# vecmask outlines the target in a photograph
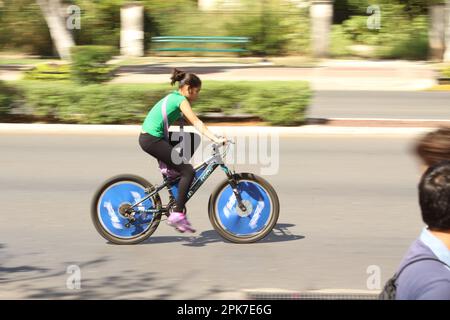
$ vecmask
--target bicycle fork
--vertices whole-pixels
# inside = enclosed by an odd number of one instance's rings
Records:
[[[221,165],[222,170],[223,169],[227,176],[229,185],[231,186],[234,195],[235,195],[238,205],[238,206],[243,212],[247,211],[247,209],[243,202],[238,189],[237,186],[238,182],[236,180],[234,176],[235,173],[230,171],[225,165]]]

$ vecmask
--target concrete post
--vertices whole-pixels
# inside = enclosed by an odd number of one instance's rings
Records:
[[[437,4],[435,5],[430,5],[429,10],[429,41],[430,55],[430,59],[435,60],[442,60],[445,48],[445,5],[441,4]]]
[[[329,53],[329,40],[333,15],[333,2],[330,0],[324,0],[320,1],[312,1],[310,9],[311,26],[312,34],[311,36],[312,40],[313,52],[314,56],[320,58],[327,57]]]
[[[446,4],[445,13],[445,45],[444,62],[450,62],[450,0],[447,0]]]
[[[135,57],[144,55],[144,8],[141,4],[137,3],[129,3],[122,6],[121,11],[121,26],[120,39],[121,55],[126,56],[135,56]]]
[[[217,9],[217,0],[198,0],[198,9],[201,11],[209,11]]]

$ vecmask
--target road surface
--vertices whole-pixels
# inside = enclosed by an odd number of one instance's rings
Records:
[[[410,137],[342,136],[313,136],[285,137],[280,140],[280,168],[276,175],[266,177],[278,192],[281,205],[280,219],[273,233],[261,242],[249,245],[238,245],[223,241],[212,228],[207,217],[207,201],[212,188],[225,177],[217,170],[187,206],[197,233],[191,236],[179,234],[163,223],[149,240],[139,245],[121,246],[109,244],[97,234],[90,220],[90,201],[95,190],[104,180],[115,174],[130,173],[141,175],[153,182],[160,181],[155,162],[140,150],[136,136],[2,134],[0,138],[0,200],[2,211],[0,218],[0,298],[141,298],[164,299],[209,299],[220,293],[245,289],[272,288],[291,290],[334,289],[367,289],[368,271],[374,266],[381,271],[381,285],[391,276],[407,248],[419,233],[422,227],[416,196],[416,185],[419,178],[419,164],[410,152],[414,139]],[[66,284],[71,279],[67,267],[77,265],[81,271],[81,289],[69,289]],[[259,172],[259,166],[236,165],[237,171]]]

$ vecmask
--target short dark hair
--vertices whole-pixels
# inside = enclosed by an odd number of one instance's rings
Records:
[[[419,200],[422,213],[422,218],[426,225],[427,224],[430,229],[439,230],[450,230],[450,161],[446,160],[433,165],[423,174],[419,187]]]
[[[172,73],[171,80],[171,85],[173,85],[177,82],[179,82],[179,88],[180,88],[184,85],[188,85],[191,87],[196,88],[200,88],[202,83],[199,77],[192,73],[188,73],[178,69],[174,68]]]
[[[450,160],[450,127],[443,127],[426,134],[422,137],[418,142],[415,148],[417,154],[423,161],[428,167],[444,160]]]

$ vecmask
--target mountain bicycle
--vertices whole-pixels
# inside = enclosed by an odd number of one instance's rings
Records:
[[[209,198],[208,211],[210,222],[219,235],[229,241],[236,243],[249,243],[259,241],[268,235],[276,224],[279,216],[279,200],[276,192],[272,186],[263,178],[251,173],[237,173],[229,169],[223,162],[232,142],[228,142],[222,146],[212,144],[212,155],[202,163],[195,167],[195,176],[187,195],[188,201],[219,166],[226,175],[226,179],[217,186]],[[102,184],[95,193],[91,205],[91,217],[96,230],[107,240],[115,244],[137,244],[149,238],[156,230],[164,216],[168,217],[177,197],[179,177],[171,178],[163,175],[163,183],[154,186],[144,178],[130,174],[122,174],[109,179]],[[165,188],[169,194],[169,202],[164,206],[158,193]]]

